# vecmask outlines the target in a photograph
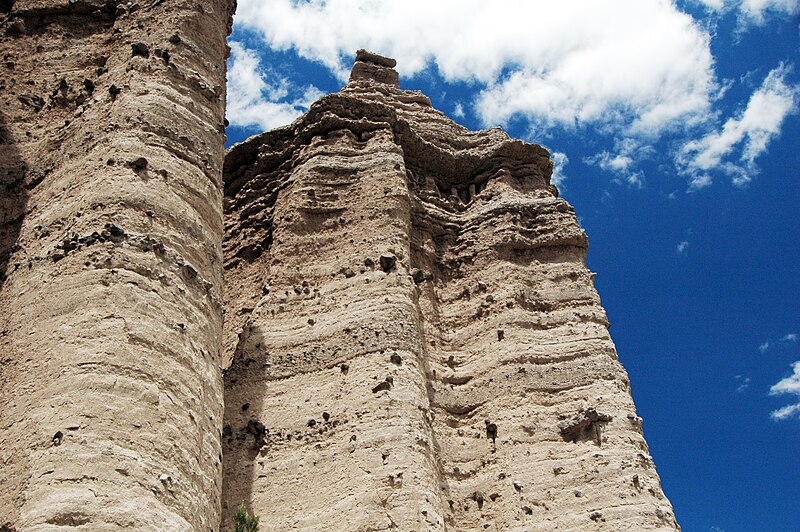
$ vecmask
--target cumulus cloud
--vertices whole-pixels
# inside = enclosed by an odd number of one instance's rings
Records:
[[[397,68],[403,77],[436,71],[446,82],[470,84],[475,93],[473,101],[456,103],[452,115],[458,119],[468,106],[485,127],[521,122],[535,138],[554,130],[591,128],[611,139],[616,146],[587,160],[629,185],[641,186],[645,180],[638,164],[656,154],[646,149],[667,136],[679,150],[676,162],[695,190],[709,185],[717,174],[728,175],[737,185],[747,182],[759,171],[754,161],[778,134],[785,117],[794,110],[797,91],[786,79],[788,68],[782,66],[772,71],[741,113],[714,131],[719,116],[716,105],[733,81],[720,81],[715,74],[709,27],[680,10],[673,0],[563,0],[559,2],[521,2],[513,0],[439,0],[435,2],[416,0],[238,0],[236,27],[255,33],[273,50],[294,52],[300,57],[323,66],[342,81],[347,80],[353,52],[362,47],[399,59]],[[304,98],[269,98],[270,87],[281,84],[267,81],[264,75],[248,75],[248,90],[232,93],[229,99],[236,123],[267,123],[253,118],[263,111],[282,123],[299,114]],[[766,13],[795,14],[800,0],[697,0],[713,11],[736,10],[752,20],[762,20]],[[267,85],[256,90],[252,82],[260,80]],[[741,157],[732,155],[741,144]],[[658,156],[672,158],[672,152]]]
[[[800,359],[792,364],[793,373],[770,387],[770,395],[781,395],[786,394],[793,395],[800,399]],[[782,420],[797,416],[800,419],[800,401],[799,402],[785,406],[770,413],[773,420]]]
[[[639,133],[657,133],[674,125],[697,119],[709,110],[710,96],[717,90],[708,34],[671,2],[663,0],[564,0],[555,3],[471,0],[407,1],[377,0],[239,0],[236,23],[259,32],[270,46],[282,50],[294,49],[301,57],[323,64],[345,81],[351,53],[362,46],[397,58],[400,74],[410,76],[434,64],[446,80],[476,82],[481,90],[475,109],[485,125],[503,124],[517,115],[539,126],[611,123]]]
[[[321,91],[311,86],[298,88],[287,79],[279,76],[271,75],[262,68],[256,53],[246,48],[240,43],[234,41],[229,43],[231,50],[228,73],[228,93],[226,115],[231,125],[244,127],[256,126],[266,131],[290,123],[307,109],[309,105],[322,95]]]
[[[731,176],[733,183],[739,185],[749,182],[758,171],[755,161],[757,157],[766,152],[769,142],[779,135],[784,119],[797,110],[798,87],[787,83],[786,77],[790,69],[784,65],[780,65],[769,73],[762,84],[751,96],[746,107],[737,117],[728,119],[719,131],[713,131],[699,139],[686,142],[678,155],[678,165],[682,172],[690,176],[690,180],[692,188],[702,188],[710,183],[709,171],[721,170]]]
[[[689,244],[690,243],[686,240],[682,240],[677,246],[676,250],[678,254],[685,254],[688,248]]]
[[[794,333],[789,333],[787,334],[781,338],[783,341],[790,342],[796,342],[799,338],[798,334]]]

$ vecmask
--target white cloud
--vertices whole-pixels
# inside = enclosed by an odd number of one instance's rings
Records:
[[[741,393],[748,389],[750,385],[751,381],[751,377],[745,377],[740,375],[736,375],[735,379],[739,382],[735,392]]]
[[[783,342],[796,342],[800,339],[800,335],[796,333],[787,333],[782,337],[778,340],[774,342],[770,342],[769,340],[765,340],[759,347],[759,351],[762,353],[766,352],[769,349],[778,341]]]
[[[789,405],[787,405],[770,413],[771,418],[775,420],[782,420],[790,418],[796,415],[800,416],[800,403]]]
[[[696,2],[704,5],[709,8],[714,10],[721,11],[725,6],[724,0],[695,0]]]
[[[630,138],[626,138],[616,142],[613,151],[603,151],[592,156],[584,159],[585,163],[599,166],[602,170],[614,174],[615,180],[640,187],[643,185],[644,177],[641,171],[635,169],[637,164],[653,153],[653,147],[646,145],[642,145],[640,141]]]
[[[770,395],[776,395],[787,394],[796,396],[800,399],[800,359],[792,364],[793,373],[789,376],[779,381],[770,388]],[[773,420],[778,420],[787,419],[796,415],[800,418],[800,402],[785,406],[770,413]]]
[[[290,123],[307,109],[310,104],[324,94],[317,89],[310,86],[300,89],[294,86],[288,79],[277,76],[269,76],[262,68],[256,53],[246,48],[240,43],[232,41],[228,75],[227,102],[226,115],[231,125],[244,127],[256,126],[265,131]],[[291,93],[298,93],[293,98],[287,101]]]
[[[678,254],[685,254],[688,248],[689,244],[688,240],[684,240],[679,243],[676,250]]]
[[[797,14],[800,9],[800,0],[694,0],[704,5],[709,9],[720,12],[724,11],[735,10],[740,14],[740,20],[744,23],[764,24],[767,13],[774,13],[780,15],[792,15]]]
[[[566,175],[564,171],[565,166],[569,163],[569,159],[565,153],[553,151],[555,152],[551,152],[551,157],[553,161],[553,172],[551,178],[551,183],[560,186],[566,179]]]
[[[788,85],[785,79],[790,69],[783,64],[770,72],[760,87],[752,94],[746,107],[737,118],[731,118],[727,120],[720,131],[712,132],[697,140],[693,140],[684,144],[677,158],[679,169],[690,177],[692,188],[700,188],[710,184],[709,171],[720,170],[731,176],[734,184],[741,185],[747,183],[758,171],[755,161],[757,157],[766,152],[769,142],[780,134],[782,124],[785,118],[796,111],[796,103],[799,87]],[[739,158],[731,157],[735,153],[740,153]]]
[[[239,0],[236,18],[237,27],[257,33],[272,49],[295,52],[301,57],[324,66],[341,80],[347,81],[353,52],[362,47],[397,58],[399,74],[408,78],[433,66],[446,82],[467,82],[476,93],[472,101],[455,103],[452,115],[458,119],[468,106],[485,126],[506,125],[519,119],[528,126],[531,137],[539,137],[550,128],[591,128],[615,142],[614,150],[598,153],[588,161],[615,175],[618,181],[641,187],[645,179],[638,164],[653,157],[675,157],[680,172],[688,178],[692,189],[706,188],[719,173],[742,185],[758,172],[755,161],[779,133],[785,117],[794,111],[798,88],[786,82],[787,67],[774,69],[751,97],[746,109],[713,132],[719,113],[715,106],[733,82],[717,79],[710,43],[713,24],[693,19],[670,0],[562,0],[558,2],[521,2],[513,0],[439,0],[435,2],[415,0]],[[299,113],[301,101],[254,96],[250,85],[251,92],[232,92],[230,101],[234,123],[284,123]],[[713,11],[736,10],[756,22],[768,13],[796,14],[800,0],[697,0]],[[654,154],[646,149],[668,135],[681,153]],[[280,93],[281,83],[270,83],[259,94]],[[275,120],[253,118],[265,112]]]
[[[800,2],[797,0],[743,0],[739,6],[741,13],[758,24],[762,24],[765,19],[765,13],[771,11],[787,15],[795,15],[800,9]]]
[[[416,74],[433,62],[447,81],[472,81],[482,88],[475,107],[485,125],[503,124],[516,115],[541,126],[607,123],[642,134],[653,134],[699,119],[709,111],[710,99],[717,89],[707,32],[668,0],[563,0],[555,3],[475,0],[404,1],[380,0],[239,0],[236,24],[259,32],[270,46],[282,50],[294,49],[302,57],[322,64],[346,81],[351,54],[362,47],[395,57],[402,76]]]

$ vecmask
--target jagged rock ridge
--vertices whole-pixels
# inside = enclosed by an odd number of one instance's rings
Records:
[[[627,375],[618,361],[605,314],[584,261],[588,241],[570,206],[550,183],[552,164],[545,148],[509,138],[502,130],[468,131],[434,109],[423,93],[400,90],[394,60],[359,50],[349,83],[340,92],[323,97],[293,124],[252,138],[228,150],[224,166],[226,319],[224,349],[232,363],[225,376],[223,529],[241,500],[249,503],[267,530],[551,530],[636,530],[677,528],[669,501],[664,497],[632,402]]]

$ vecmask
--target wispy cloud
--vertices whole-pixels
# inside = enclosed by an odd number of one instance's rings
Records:
[[[456,103],[453,110],[452,115],[457,118],[463,118],[465,117],[465,113],[463,105],[461,102],[456,102]]]
[[[643,173],[637,169],[638,163],[645,159],[654,152],[652,147],[632,138],[628,137],[617,141],[612,151],[603,151],[584,159],[584,163],[598,166],[604,171],[613,175],[616,181],[633,186],[642,187],[644,180]]]
[[[695,189],[703,188],[711,183],[710,171],[721,171],[730,176],[734,184],[741,185],[750,181],[758,172],[756,158],[766,152],[769,143],[780,134],[782,124],[787,116],[797,111],[796,101],[800,90],[785,80],[791,68],[782,64],[769,73],[762,84],[751,96],[745,109],[735,118],[728,119],[720,130],[711,132],[699,139],[690,141],[684,144],[677,158],[679,169],[690,177],[690,186]]]
[[[677,246],[676,250],[678,254],[685,254],[687,251],[689,244],[690,243],[686,240],[682,240]]]
[[[796,399],[800,399],[800,359],[792,364],[792,374],[771,386],[770,391],[770,395],[794,395]],[[797,403],[791,404],[771,412],[771,418],[775,420],[782,420],[797,417],[800,419],[800,400]]]
[[[323,93],[312,86],[298,88],[289,79],[269,74],[260,64],[258,56],[254,51],[246,48],[240,43],[233,41],[229,43],[231,50],[228,73],[228,93],[226,115],[231,125],[244,127],[255,126],[263,130],[269,130],[290,123],[307,109]]]
[[[558,186],[562,184],[566,179],[566,175],[564,170],[565,166],[569,163],[569,159],[565,153],[559,152],[551,152],[551,157],[553,161],[553,171],[550,182]]]
[[[786,343],[797,342],[800,338],[800,334],[794,333],[788,333],[776,340],[766,340],[761,344],[759,346],[759,350],[762,354],[780,342]]]
[[[741,393],[748,389],[751,383],[751,378],[740,375],[735,375],[735,379],[737,382],[736,392]]]
[[[764,24],[767,16],[770,13],[781,15],[792,15],[797,14],[800,9],[800,2],[797,0],[694,0],[715,11],[725,11],[736,10],[740,16],[740,22],[744,24],[753,23],[759,25]]]

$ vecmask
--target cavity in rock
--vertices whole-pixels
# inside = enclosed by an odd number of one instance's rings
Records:
[[[397,259],[396,255],[389,253],[385,253],[387,254],[382,254],[379,258],[380,265],[382,270],[387,273],[392,270],[395,266]]]

